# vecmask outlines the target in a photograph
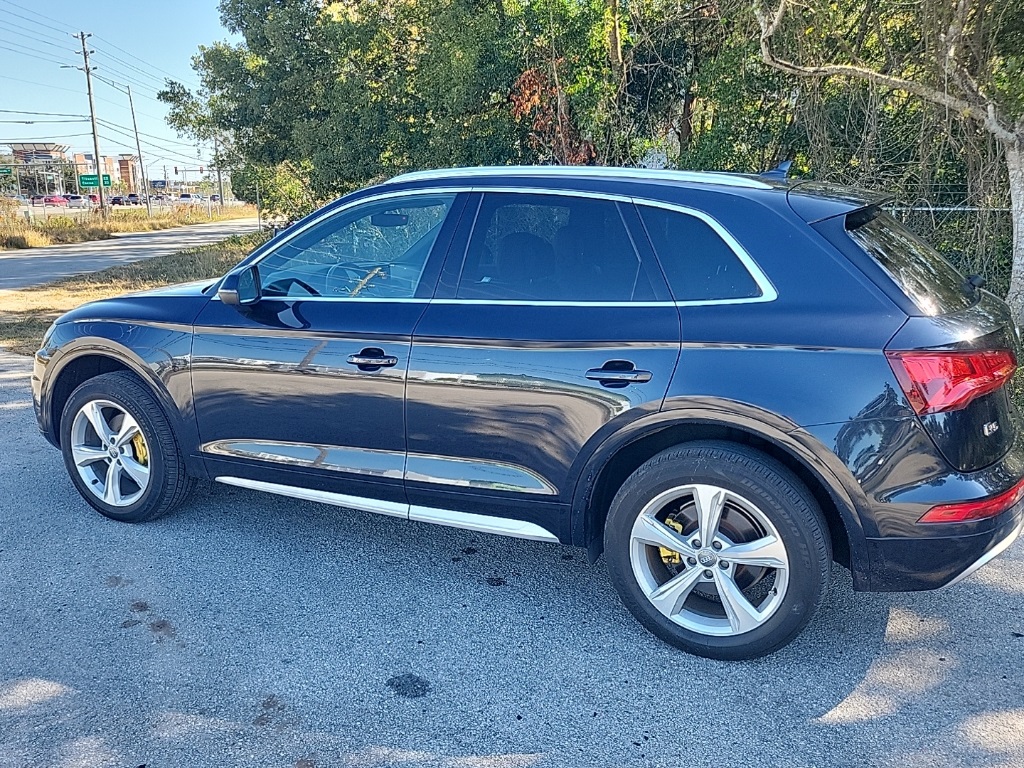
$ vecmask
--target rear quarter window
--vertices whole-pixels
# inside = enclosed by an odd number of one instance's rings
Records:
[[[883,268],[908,298],[926,315],[933,316],[951,313],[970,307],[974,300],[966,288],[966,279],[944,257],[887,213],[881,213],[875,217],[848,230],[848,235]]]
[[[726,301],[760,297],[762,293],[756,281],[734,251],[710,225],[701,219],[683,212],[639,204],[638,210],[676,301]]]

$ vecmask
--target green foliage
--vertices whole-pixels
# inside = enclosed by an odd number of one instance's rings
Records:
[[[274,166],[247,163],[233,172],[232,179],[233,190],[238,198],[247,202],[258,205],[266,214],[294,220],[314,210],[318,201],[310,194],[309,173],[308,166],[302,169],[286,161]]]
[[[925,199],[936,205],[1005,206],[1006,183],[999,150],[978,126],[914,97],[847,78],[797,79],[765,66],[759,54],[757,24],[746,0],[446,0],[221,0],[222,21],[242,42],[204,45],[193,60],[203,86],[197,94],[171,82],[160,97],[171,106],[170,123],[187,136],[220,138],[222,166],[234,168],[233,184],[240,197],[254,203],[258,180],[263,207],[292,218],[324,200],[409,169],[465,165],[544,162],[638,163],[758,173],[791,158],[795,175],[884,189],[910,204]],[[925,82],[940,83],[939,31],[948,30],[955,5],[945,0],[829,0],[799,5],[779,34],[778,46],[796,60],[845,61]],[[1024,115],[1024,6],[999,0],[971,0],[963,37],[968,73],[1008,116]],[[1002,275],[1008,258],[1007,217],[974,217],[929,226],[948,253]]]

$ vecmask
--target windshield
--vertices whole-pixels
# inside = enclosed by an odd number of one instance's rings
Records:
[[[971,306],[974,298],[963,276],[939,253],[888,214],[882,213],[850,230],[849,234],[890,276],[894,281],[925,315],[934,316],[958,311]]]

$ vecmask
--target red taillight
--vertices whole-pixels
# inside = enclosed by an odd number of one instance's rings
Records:
[[[919,520],[920,523],[949,523],[973,521],[996,516],[1009,509],[1024,498],[1024,479],[1010,489],[998,495],[984,500],[956,503],[936,506],[927,511]]]
[[[893,351],[885,352],[892,369],[913,409],[920,415],[943,412],[963,408],[974,399],[998,390],[1012,377],[1016,368],[1016,358],[1011,350],[981,350],[977,351]]]

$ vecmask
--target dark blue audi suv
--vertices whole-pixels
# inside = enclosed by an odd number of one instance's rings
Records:
[[[885,199],[863,191],[742,175],[580,167],[504,167],[415,172],[348,195],[305,218],[257,249],[225,277],[87,304],[61,317],[48,331],[34,362],[34,403],[42,434],[62,451],[70,478],[86,501],[107,517],[131,523],[152,519],[184,501],[197,478],[423,522],[585,547],[593,560],[604,552],[613,586],[640,623],[668,643],[702,656],[738,660],[770,653],[794,639],[824,600],[834,560],[849,568],[857,591],[925,590],[952,585],[1006,549],[1024,526],[1024,449],[1007,387],[1016,369],[1018,338],[1006,305],[951,265],[885,211]]]

